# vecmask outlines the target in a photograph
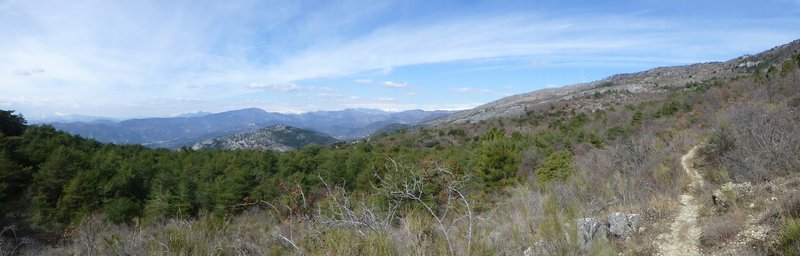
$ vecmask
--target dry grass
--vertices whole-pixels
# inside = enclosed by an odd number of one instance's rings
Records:
[[[710,218],[703,229],[700,238],[700,245],[705,247],[714,248],[723,245],[735,237],[745,228],[746,216],[740,213],[731,213],[720,216]]]

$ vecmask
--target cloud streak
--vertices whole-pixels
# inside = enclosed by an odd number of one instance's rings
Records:
[[[251,83],[248,87],[252,89],[267,90],[271,91],[284,93],[288,92],[297,91],[305,88],[303,88],[293,83],[279,84],[267,84],[259,83],[253,82],[255,83]]]
[[[381,83],[381,86],[387,88],[405,88],[409,86],[408,83],[399,83],[391,81],[386,81]]]
[[[492,92],[491,90],[487,89],[479,88],[465,87],[461,87],[459,88],[453,88],[452,91],[460,93],[473,94],[487,94]]]
[[[369,84],[373,83],[373,80],[369,79],[358,79],[354,80],[355,83],[362,84]]]

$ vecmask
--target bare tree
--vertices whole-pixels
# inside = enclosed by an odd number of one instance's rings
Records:
[[[380,184],[374,188],[393,200],[408,201],[422,207],[436,223],[437,227],[444,237],[451,255],[457,255],[453,242],[452,235],[453,230],[461,221],[467,221],[465,255],[469,255],[473,236],[473,228],[475,221],[473,207],[469,200],[464,193],[465,186],[470,180],[468,176],[454,174],[444,167],[434,164],[432,169],[418,170],[402,166],[390,158],[392,166],[389,171],[382,176],[376,174]],[[429,190],[439,188],[440,192],[444,198],[440,204],[425,199],[431,197]]]
[[[383,212],[379,206],[373,205],[367,205],[366,200],[353,200],[342,187],[331,187],[319,174],[318,177],[325,187],[326,191],[325,194],[328,200],[326,204],[317,207],[317,215],[321,224],[331,227],[354,227],[360,235],[366,236],[362,231],[358,229],[364,227],[373,230],[388,230],[396,214],[398,204],[390,201]]]

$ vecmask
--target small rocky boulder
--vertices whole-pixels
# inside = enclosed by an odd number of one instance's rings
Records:
[[[527,248],[523,253],[524,256],[525,256],[548,255],[549,253],[547,251],[543,240],[540,240],[537,242],[532,246]]]
[[[729,207],[730,205],[738,199],[744,197],[752,197],[754,193],[753,187],[750,182],[736,183],[729,182],[724,184],[718,189],[713,192],[712,196],[712,200],[715,205],[725,208]]]
[[[583,218],[576,220],[578,243],[580,250],[585,251],[589,251],[592,247],[593,241],[601,238],[605,238],[607,234],[608,229],[607,225],[603,222],[593,218]]]
[[[623,240],[628,238],[638,231],[639,225],[641,221],[641,216],[638,214],[625,214],[618,212],[608,215],[609,233],[615,237]]]

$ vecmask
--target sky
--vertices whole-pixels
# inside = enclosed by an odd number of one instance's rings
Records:
[[[642,71],[651,68],[731,59],[746,54],[753,54],[800,38],[800,0],[728,1],[680,0],[660,1],[423,1],[406,0],[394,1],[234,1],[88,0],[76,1],[0,0],[0,109],[15,110],[30,119],[75,115],[121,118],[167,116],[196,112],[217,112],[254,107],[275,112],[290,113],[351,108],[371,108],[393,111],[413,109],[467,109],[508,96],[544,88],[594,81],[618,73]]]

